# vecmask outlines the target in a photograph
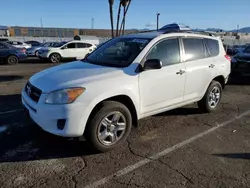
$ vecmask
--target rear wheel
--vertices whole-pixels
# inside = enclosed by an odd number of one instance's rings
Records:
[[[61,59],[61,58],[60,54],[56,53],[52,53],[54,54],[51,54],[49,58],[52,63],[60,63]]]
[[[91,119],[86,128],[85,135],[86,139],[92,144],[95,149],[101,152],[105,152],[117,147],[121,144],[125,142],[131,130],[132,124],[132,119],[131,114],[129,110],[126,106],[121,103],[114,101],[107,101],[102,103],[102,106]]]
[[[207,90],[205,95],[204,96],[198,103],[199,108],[204,112],[211,112],[217,109],[218,105],[220,104],[222,93],[222,87],[220,83],[216,81],[213,80]]]
[[[16,64],[18,64],[18,60],[19,61],[17,57],[14,55],[10,55],[7,59],[7,64],[11,65]]]

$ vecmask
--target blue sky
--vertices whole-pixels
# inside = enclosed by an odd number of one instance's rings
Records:
[[[186,24],[193,28],[210,28],[235,29],[237,24],[241,27],[250,26],[250,0],[132,0],[131,6],[128,15],[126,24],[127,28],[146,28],[147,25],[154,25],[156,22],[156,14],[157,12],[161,13],[160,20],[160,26],[175,22]],[[108,0],[12,0],[10,1],[1,1],[1,7],[7,7],[5,8],[1,8],[0,17],[0,25],[5,25],[9,26],[13,25],[24,26],[40,26],[40,19],[43,18],[43,27],[87,28],[91,28],[91,18],[94,18],[94,28],[110,28]],[[116,4],[114,8],[116,16],[117,7],[119,0],[115,0]]]

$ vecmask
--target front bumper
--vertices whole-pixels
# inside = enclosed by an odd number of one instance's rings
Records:
[[[35,53],[35,51],[26,51],[27,55],[30,56],[36,56]]]
[[[55,105],[45,104],[44,102],[48,94],[42,94],[38,102],[37,103],[30,98],[24,90],[22,90],[22,103],[28,112],[31,119],[43,129],[43,130],[52,134],[64,137],[78,137],[83,135],[85,127],[86,122],[88,117],[84,114],[86,107],[80,103],[75,103],[64,105]],[[61,119],[65,120],[65,124],[63,129],[58,129],[58,120],[63,120]]]
[[[44,53],[38,53],[38,57],[42,59],[46,59],[49,58],[49,54],[46,52]]]

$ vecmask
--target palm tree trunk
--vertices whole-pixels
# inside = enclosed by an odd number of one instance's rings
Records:
[[[114,27],[113,14],[113,5],[109,0],[109,9],[110,15],[111,29],[111,33],[113,39],[114,37]]]
[[[125,26],[126,20],[126,7],[124,5],[124,13],[123,17],[124,15],[124,20],[123,25],[122,34],[124,35]]]
[[[117,17],[117,21],[116,32],[116,36],[119,36],[119,25],[120,19],[121,7],[122,5],[120,1]]]
[[[125,31],[125,19],[125,18],[128,10],[131,3],[131,0],[130,0],[128,4],[124,13],[124,14],[120,28],[120,35],[121,33],[123,28],[124,28]],[[124,27],[123,27],[123,26],[124,26]]]

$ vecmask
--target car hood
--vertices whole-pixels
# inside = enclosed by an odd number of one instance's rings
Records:
[[[36,87],[42,90],[43,93],[48,93],[54,90],[71,87],[81,86],[90,82],[101,80],[108,78],[113,78],[117,76],[121,76],[122,72],[123,72],[122,68],[118,68],[101,66],[87,63],[82,61],[76,61],[74,62],[56,66],[42,71],[37,73],[30,78],[30,83]]]

